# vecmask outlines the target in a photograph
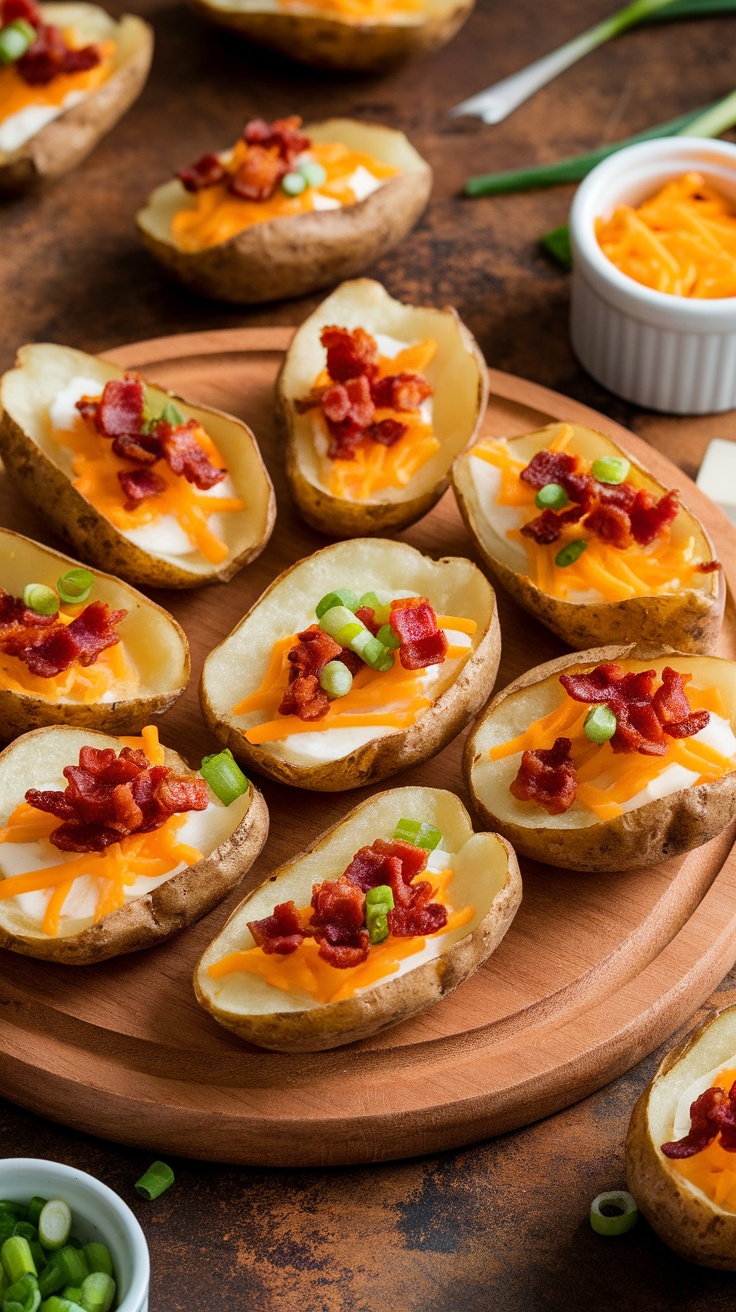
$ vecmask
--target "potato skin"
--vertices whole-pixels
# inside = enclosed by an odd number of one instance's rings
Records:
[[[721,1011],[664,1057],[653,1078],[636,1103],[632,1113],[626,1140],[626,1170],[628,1186],[644,1216],[663,1242],[687,1260],[712,1268],[732,1271],[736,1270],[736,1215],[718,1207],[668,1167],[653,1139],[649,1122],[649,1101],[656,1083],[691,1050],[710,1027],[718,1024]]]
[[[591,872],[612,872],[658,864],[711,841],[736,817],[736,772],[731,772],[712,783],[683,789],[619,816],[582,828],[559,828],[546,824],[540,815],[540,826],[531,829],[496,816],[476,791],[472,768],[480,756],[476,738],[484,723],[509,696],[579,664],[610,662],[628,657],[645,659],[681,654],[665,649],[647,649],[631,644],[572,653],[528,671],[497,694],[476,723],[466,743],[463,766],[474,809],[484,824],[504,835],[519,853],[551,866]]]
[[[364,72],[374,72],[389,68],[409,58],[435,50],[447,44],[465,22],[474,7],[475,0],[458,0],[448,13],[429,18],[420,23],[405,24],[389,23],[350,23],[334,18],[273,12],[268,13],[227,11],[201,0],[189,0],[195,11],[206,20],[231,30],[287,57],[319,67]]]
[[[40,183],[64,175],[83,160],[137,99],[146,83],[153,55],[154,38],[151,26],[137,16],[125,15],[121,21],[136,37],[136,48],[128,59],[98,88],[32,136],[28,141],[0,162],[0,192],[16,194],[31,190]]]
[[[16,935],[0,927],[0,947],[22,955],[66,965],[88,965],[150,947],[165,940],[202,917],[220,903],[244,876],[265,844],[269,827],[269,813],[263,796],[251,781],[251,803],[243,819],[227,840],[206,857],[161,884],[150,893],[111,913],[79,934],[62,937],[39,938]],[[194,774],[178,754],[166,749],[166,764],[184,774]],[[12,743],[0,756],[0,761],[13,751]],[[41,736],[49,730],[36,730],[41,745]]]

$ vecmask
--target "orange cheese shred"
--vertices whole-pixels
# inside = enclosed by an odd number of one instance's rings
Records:
[[[702,1191],[718,1206],[729,1211],[736,1211],[736,1154],[723,1150],[718,1137],[705,1148],[688,1159],[666,1159],[667,1167],[682,1176]],[[713,1080],[713,1086],[729,1092],[736,1079],[736,1069],[725,1069]]]
[[[108,40],[98,43],[102,59],[94,68],[68,74],[60,74],[44,85],[29,85],[12,65],[0,69],[0,123],[31,106],[61,107],[69,94],[82,92],[89,93],[95,90],[107,80],[111,74],[116,47],[115,41]],[[66,30],[65,36],[68,43],[73,47],[80,45],[73,30]]]

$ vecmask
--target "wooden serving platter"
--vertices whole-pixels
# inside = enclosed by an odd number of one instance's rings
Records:
[[[163,946],[89,968],[63,968],[0,952],[0,1091],[9,1098],[54,1120],[122,1143],[209,1160],[260,1165],[320,1165],[377,1161],[457,1146],[528,1123],[584,1096],[637,1062],[687,1019],[726,973],[736,957],[736,856],[733,829],[697,852],[654,869],[602,876],[561,871],[523,862],[524,902],[504,942],[482,969],[450,997],[421,1016],[362,1043],[323,1054],[282,1055],[250,1048],[217,1026],[196,1004],[190,980],[197,958],[245,892],[375,789],[339,794],[308,794],[265,781],[262,786],[272,815],[267,847],[237,893],[203,921]],[[110,356],[195,401],[243,416],[257,434],[276,486],[279,510],[274,536],[263,556],[227,585],[155,596],[183,623],[192,644],[193,676],[187,695],[163,718],[162,737],[195,763],[214,746],[200,716],[196,689],[202,661],[279,571],[326,542],[302,524],[292,509],[283,473],[282,443],[273,420],[273,383],[292,330],[275,328],[219,331],[160,339],[121,348]],[[683,496],[712,533],[733,592],[736,585],[736,532],[721,513],[662,455],[606,418],[542,387],[493,371],[486,431],[498,435],[519,433],[554,419],[577,419],[611,435]],[[560,642],[500,595],[504,651],[498,687],[563,650]],[[470,547],[451,493],[402,538],[434,555],[470,554]],[[396,780],[454,788],[467,803],[460,767],[463,735],[433,760]],[[0,523],[47,541],[44,525],[20,504],[0,470]],[[730,597],[719,651],[736,658],[736,614]]]

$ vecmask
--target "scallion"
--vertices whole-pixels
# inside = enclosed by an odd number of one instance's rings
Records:
[[[627,458],[613,457],[600,457],[593,462],[591,469],[594,478],[598,481],[606,484],[617,485],[625,481],[631,469],[631,463]]]
[[[350,692],[353,682],[353,675],[343,661],[337,659],[327,663],[320,674],[319,680],[321,688],[333,699],[338,699],[344,697]]]
[[[25,606],[39,614],[48,615],[56,614],[59,609],[59,597],[53,589],[45,585],[32,583],[25,586],[23,593],[23,601]]]
[[[394,841],[403,841],[432,852],[438,847],[442,840],[442,832],[427,822],[422,822],[401,818],[398,823],[392,836]]]
[[[561,549],[555,558],[555,565],[561,568],[568,567],[577,561],[587,547],[587,540],[578,539],[571,542]]]
[[[115,1282],[108,1274],[101,1272],[95,1272],[86,1277],[81,1286],[81,1296],[78,1300],[85,1312],[110,1312],[115,1298],[116,1288]]]
[[[166,1191],[173,1183],[175,1178],[174,1173],[168,1165],[160,1161],[155,1161],[147,1170],[134,1186],[137,1193],[148,1201],[153,1201]]]
[[[43,1209],[46,1204],[47,1200],[39,1196],[34,1196],[28,1205],[27,1210],[27,1220],[37,1228],[40,1215]]]
[[[301,172],[288,172],[282,179],[281,185],[285,194],[290,197],[294,197],[302,193],[306,188],[308,184],[306,179]]]
[[[4,1291],[2,1298],[2,1306],[3,1312],[36,1312],[42,1302],[37,1279],[33,1274],[27,1273]]]
[[[339,589],[325,595],[318,603],[315,609],[315,613],[318,620],[329,610],[334,607],[341,606],[354,613],[358,608],[366,603],[362,598],[359,603],[356,593],[348,589]]]
[[[94,582],[94,576],[92,572],[83,568],[77,568],[71,570],[57,580],[57,589],[60,600],[67,604],[81,604],[87,601],[91,593]]]
[[[625,1190],[602,1192],[593,1201],[590,1208],[590,1225],[596,1233],[606,1236],[620,1235],[631,1230],[638,1220],[639,1212],[633,1196]]]
[[[315,160],[308,160],[299,166],[299,172],[305,180],[308,185],[315,188],[322,186],[326,180],[327,174],[324,166]]]
[[[569,498],[563,486],[557,483],[549,483],[540,488],[535,497],[535,504],[540,510],[548,509],[559,510],[563,508],[568,504]]]
[[[206,756],[201,762],[200,773],[216,796],[227,807],[250,788],[249,781],[236,762],[230,749],[226,748],[220,752]]]
[[[81,1284],[89,1273],[83,1250],[76,1248],[70,1244],[66,1244],[55,1253],[58,1265],[64,1276],[64,1284]]]
[[[393,667],[393,655],[348,608],[342,605],[335,605],[326,610],[320,618],[320,627],[342,646],[356,653],[374,670],[385,672]]]
[[[37,36],[36,29],[28,22],[21,18],[8,24],[0,30],[0,65],[8,65],[17,61],[28,51],[35,41]]]
[[[543,235],[539,240],[540,247],[563,267],[569,271],[572,267],[572,249],[569,228],[566,224],[558,227]]]
[[[38,1275],[28,1240],[21,1236],[12,1236],[3,1242],[0,1252],[0,1259],[4,1271],[9,1281],[13,1284],[17,1282],[26,1274]]]
[[[39,1216],[38,1233],[40,1242],[46,1250],[53,1251],[60,1249],[67,1243],[71,1232],[72,1220],[72,1214],[68,1204],[62,1199],[51,1199],[44,1207]]]
[[[609,741],[614,735],[617,729],[617,720],[615,715],[606,705],[599,705],[594,707],[589,711],[584,723],[584,733],[589,740],[595,744],[602,745]]]
[[[105,1244],[98,1242],[92,1242],[84,1246],[84,1252],[90,1273],[102,1272],[113,1277],[113,1264],[109,1248]]]
[[[382,602],[375,592],[371,591],[364,594],[360,599],[359,608],[367,607],[373,610],[375,623],[380,626],[387,624],[390,616],[390,602]]]
[[[394,898],[392,888],[387,885],[379,885],[369,890],[366,894],[365,908],[366,922],[371,944],[375,944],[384,940],[389,935],[388,918],[388,912],[394,908]]]

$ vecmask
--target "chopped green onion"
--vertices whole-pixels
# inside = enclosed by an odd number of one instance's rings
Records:
[[[29,1240],[32,1256],[38,1272],[40,1274],[47,1264],[48,1258],[41,1245],[37,1239]]]
[[[389,932],[387,916],[388,912],[394,908],[394,899],[391,887],[387,885],[379,885],[367,891],[365,905],[367,926],[371,944],[379,943],[387,937]]]
[[[37,35],[36,29],[24,19],[19,19],[10,23],[0,30],[0,65],[8,65],[17,61],[27,52],[36,39]]]
[[[619,1235],[630,1231],[638,1220],[639,1213],[635,1200],[626,1190],[602,1192],[593,1200],[590,1210],[590,1223],[596,1233],[607,1236]]]
[[[368,607],[372,609],[374,613],[374,620],[379,626],[384,625],[388,622],[390,615],[391,607],[390,602],[382,602],[376,593],[372,591],[365,593],[360,599],[359,608]]]
[[[74,1303],[81,1305],[82,1299],[82,1286],[67,1285],[62,1291],[61,1297]]]
[[[44,1300],[61,1289],[68,1283],[56,1253],[50,1260],[41,1273],[39,1279],[39,1289]]]
[[[0,1213],[4,1212],[10,1214],[16,1219],[27,1219],[28,1208],[23,1204],[8,1200],[0,1200]]]
[[[68,1204],[63,1199],[53,1199],[46,1203],[39,1217],[38,1231],[39,1239],[44,1248],[53,1251],[61,1248],[68,1242],[72,1224],[72,1214]]]
[[[148,1201],[153,1201],[168,1189],[174,1181],[175,1177],[173,1172],[168,1165],[160,1161],[155,1161],[134,1186],[137,1193]]]
[[[36,1239],[36,1227],[27,1221],[20,1220],[16,1222],[13,1230],[13,1234],[20,1235],[25,1238],[31,1243]]]
[[[60,1297],[56,1295],[52,1295],[41,1304],[40,1312],[84,1312],[80,1305],[72,1302],[64,1297]]]
[[[540,509],[550,508],[554,510],[559,510],[563,508],[568,504],[569,498],[563,486],[557,483],[549,483],[540,488],[535,497],[535,505]]]
[[[432,852],[438,847],[442,840],[442,833],[438,829],[426,822],[420,822],[402,818],[396,827],[392,836],[394,840],[403,841]]]
[[[46,1204],[47,1200],[39,1196],[34,1196],[28,1205],[27,1210],[27,1220],[37,1228],[39,1219],[41,1212]],[[0,1203],[0,1208],[3,1206]]]
[[[52,615],[57,613],[59,609],[59,598],[56,592],[51,588],[41,584],[29,584],[24,588],[23,595],[24,605],[37,613],[45,615]]]
[[[83,1250],[75,1248],[70,1244],[65,1244],[55,1255],[60,1269],[64,1276],[64,1284],[80,1284],[89,1273]]]
[[[0,1260],[6,1275],[11,1283],[16,1283],[26,1274],[38,1275],[28,1240],[20,1236],[12,1236],[3,1242],[0,1252]]]
[[[539,244],[541,248],[567,270],[571,270],[573,261],[570,235],[568,225],[564,224],[548,232],[539,239]]]
[[[357,595],[349,589],[339,589],[328,594],[320,600],[315,609],[316,616],[319,621],[329,609],[340,606],[346,608],[353,613],[364,604],[364,600],[358,601]]]
[[[105,1244],[98,1242],[92,1242],[84,1246],[84,1252],[90,1273],[103,1272],[109,1276],[113,1276],[113,1264],[109,1248]]]
[[[294,197],[302,193],[307,188],[307,179],[299,172],[289,172],[283,178],[281,184],[283,190],[289,197]]]
[[[427,851],[433,851],[438,847],[442,840],[442,834],[439,830],[425,822],[421,827],[420,833],[415,845]]]
[[[586,717],[584,724],[584,731],[588,740],[600,746],[609,741],[615,734],[617,727],[617,720],[615,715],[607,706],[599,705],[592,708]]]
[[[400,648],[401,643],[389,622],[380,628],[376,636],[383,645],[392,650]]]
[[[0,1244],[6,1239],[13,1235],[16,1222],[15,1218],[12,1214],[4,1213],[0,1217]]]
[[[299,165],[299,172],[305,180],[308,185],[317,188],[323,185],[327,177],[326,169],[318,161],[305,161],[300,167]]]
[[[321,672],[319,680],[321,688],[332,698],[337,699],[343,697],[350,692],[353,682],[353,675],[346,665],[341,660],[334,660],[327,663]]]
[[[366,894],[366,907],[384,906],[386,910],[390,910],[394,908],[395,903],[392,889],[389,885],[378,885],[368,890]]]
[[[378,671],[385,672],[393,667],[393,655],[347,607],[340,605],[329,608],[320,618],[320,627],[341,645],[356,653],[372,668]]]
[[[41,1295],[39,1290],[37,1278],[31,1273],[27,1273],[6,1289],[2,1297],[2,1304],[3,1312],[37,1312],[41,1302]]]
[[[89,598],[94,582],[94,576],[92,572],[82,568],[78,568],[69,571],[63,576],[57,580],[57,589],[60,599],[67,604],[82,604]]]
[[[85,1312],[109,1312],[115,1299],[116,1287],[115,1281],[108,1274],[101,1272],[95,1272],[84,1279],[81,1289],[81,1296],[78,1300]]]
[[[617,485],[625,481],[631,469],[631,463],[628,459],[617,457],[602,457],[594,460],[591,470],[594,478],[605,484]]]
[[[220,801],[227,807],[250,788],[249,781],[236,762],[230,749],[226,748],[220,752],[206,756],[201,762],[200,773]]]
[[[164,406],[159,418],[163,422],[167,423],[173,427],[179,426],[184,423],[184,419],[181,413],[177,407],[173,402],[169,401]]]
[[[560,550],[555,559],[555,564],[559,567],[563,568],[571,565],[580,557],[587,546],[587,541],[580,539],[568,543],[565,547]]]

